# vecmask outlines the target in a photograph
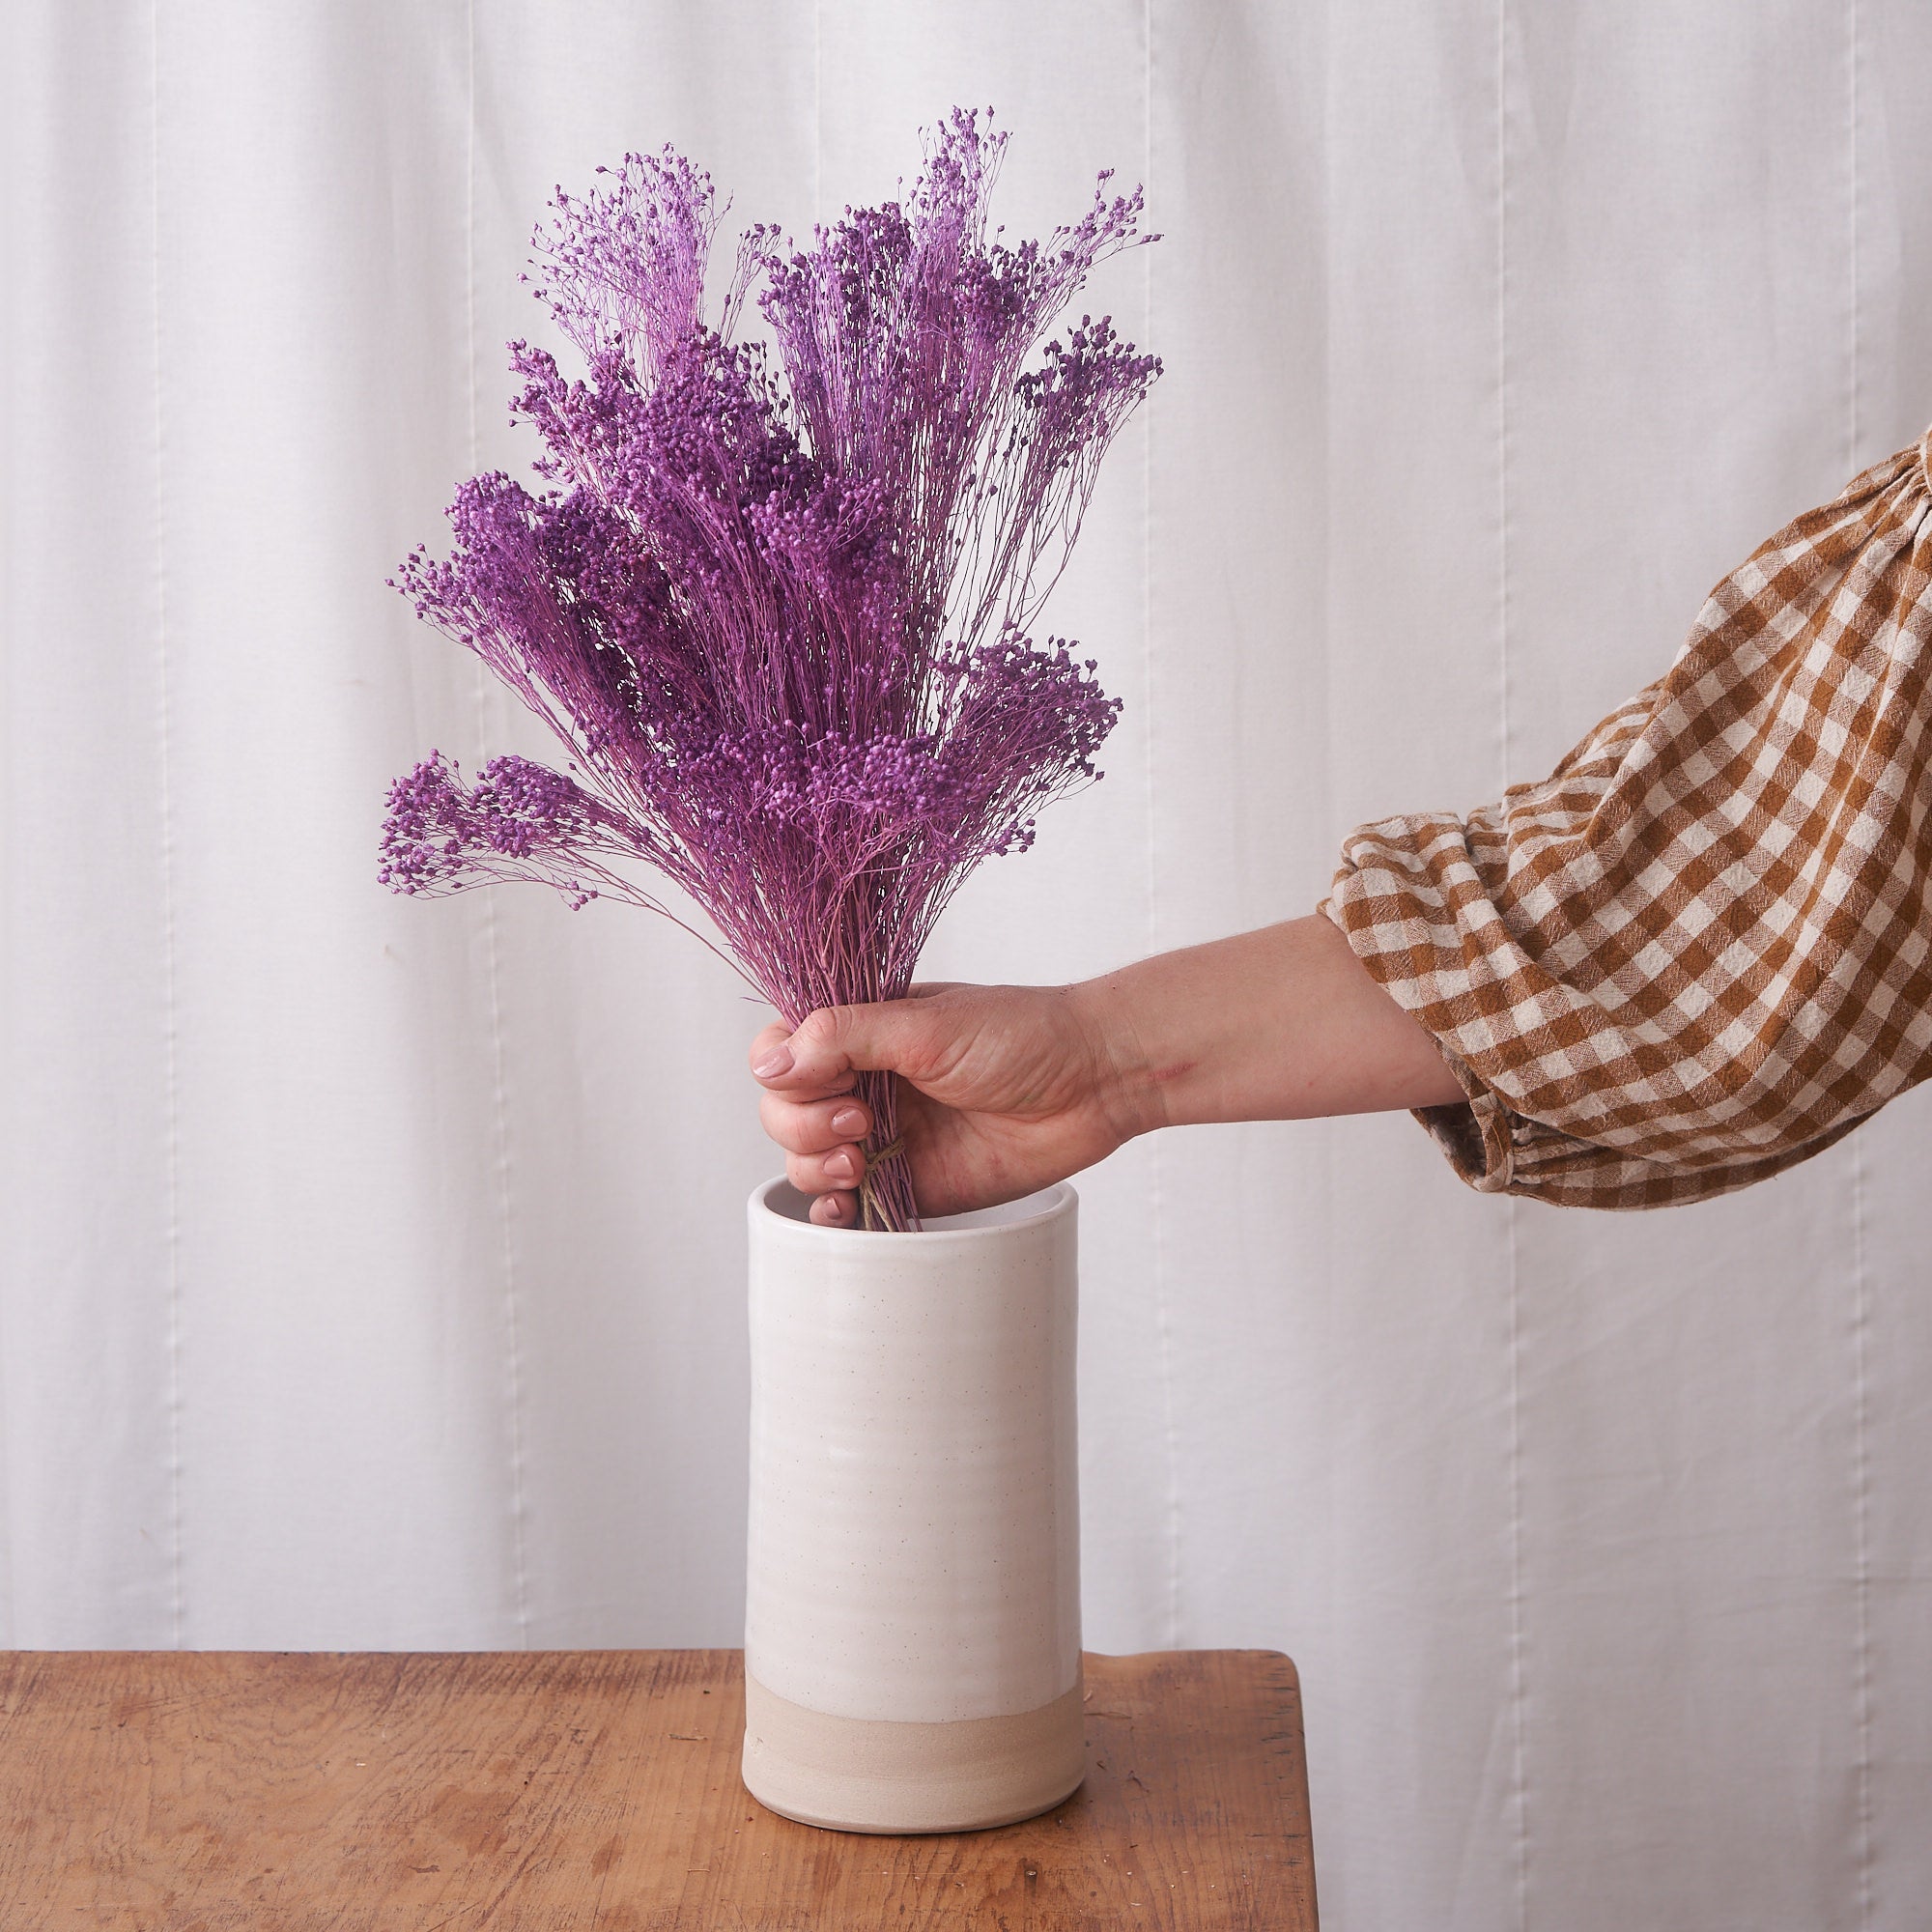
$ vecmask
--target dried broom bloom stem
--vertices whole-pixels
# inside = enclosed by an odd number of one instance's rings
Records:
[[[547,351],[512,344],[521,416],[543,438],[538,492],[493,472],[458,492],[448,559],[413,553],[397,580],[421,613],[478,656],[567,747],[568,773],[498,756],[468,782],[438,753],[391,787],[381,878],[401,893],[446,893],[503,878],[543,880],[578,906],[602,895],[667,911],[638,881],[653,867],[704,908],[742,975],[795,1027],[814,1008],[903,996],[935,921],[975,864],[1029,844],[1041,807],[1099,775],[1093,760],[1120,710],[1065,641],[1027,636],[1076,538],[1103,452],[1160,370],[1098,318],[1040,345],[1096,263],[1137,242],[1141,195],[1108,196],[1104,174],[1089,213],[1045,241],[1008,245],[987,229],[987,204],[1007,136],[959,111],[936,133],[905,202],[850,211],[791,251],[769,227],[749,230],[715,317],[704,301],[718,215],[711,181],[675,153],[629,157],[585,198],[558,192],[535,250],[541,297],[585,369],[568,380]],[[865,1226],[919,1226],[890,1078],[865,1074],[859,1088],[876,1122],[862,1196]],[[754,300],[770,346],[736,336]]]

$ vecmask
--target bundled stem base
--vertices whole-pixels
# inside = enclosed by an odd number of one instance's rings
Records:
[[[883,1072],[863,1072],[858,1075],[857,1092],[872,1115],[875,1129],[861,1151],[866,1165],[858,1186],[861,1231],[918,1232],[922,1226],[903,1140],[897,1125],[898,1095],[896,1076]]]

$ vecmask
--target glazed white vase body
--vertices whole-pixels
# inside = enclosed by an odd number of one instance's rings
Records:
[[[1075,1355],[1077,1295],[1076,1196],[1065,1183],[1004,1208],[931,1221],[922,1234],[863,1233],[811,1227],[801,1195],[780,1180],[754,1190],[750,1206],[752,1415],[744,1779],[761,1803],[806,1824],[898,1833],[977,1829],[1035,1815],[1066,1798],[1084,1774],[1080,1661]]]

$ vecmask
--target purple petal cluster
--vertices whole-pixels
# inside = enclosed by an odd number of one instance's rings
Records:
[[[1160,370],[1098,318],[1044,340],[1096,264],[1139,241],[1140,195],[1111,195],[1104,175],[1087,214],[1041,242],[1004,242],[986,213],[1007,136],[964,111],[939,128],[904,201],[853,211],[797,249],[764,227],[747,231],[721,300],[706,303],[719,213],[710,179],[674,153],[630,156],[582,199],[559,191],[534,249],[540,295],[583,365],[570,377],[543,348],[512,344],[518,413],[543,440],[535,489],[492,472],[458,492],[447,558],[413,553],[397,579],[422,614],[481,658],[566,747],[570,777],[515,757],[492,759],[469,783],[438,753],[391,788],[381,878],[399,892],[440,894],[506,877],[548,882],[575,904],[609,895],[665,911],[639,881],[639,862],[669,879],[706,911],[744,975],[794,1024],[815,1007],[902,995],[937,916],[980,859],[1027,846],[1043,805],[1100,775],[1094,760],[1120,710],[1066,641],[1026,635],[1075,539],[1106,448]],[[867,1222],[918,1225],[903,1160],[886,1157],[867,1178]],[[895,1139],[891,1082],[866,1077],[881,1146]],[[736,338],[753,303],[768,340]]]
[[[543,878],[578,907],[599,895],[600,884],[611,877],[606,860],[652,859],[647,832],[562,774],[517,756],[501,756],[485,763],[472,785],[465,785],[456,767],[436,752],[390,787],[379,880],[400,893],[446,894],[499,878]]]

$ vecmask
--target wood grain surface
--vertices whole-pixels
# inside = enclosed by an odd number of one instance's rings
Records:
[[[971,1932],[1298,1932],[1317,1925],[1298,1685],[1291,1661],[1269,1652],[1184,1652],[1087,1660],[1089,1776],[1074,1797],[1042,1819],[980,1833],[893,1839],[813,1831],[765,1812],[739,1783],[743,1659],[734,1651],[471,1654],[0,1653],[0,1929],[108,1927],[117,1932],[798,1932],[913,1928]]]

